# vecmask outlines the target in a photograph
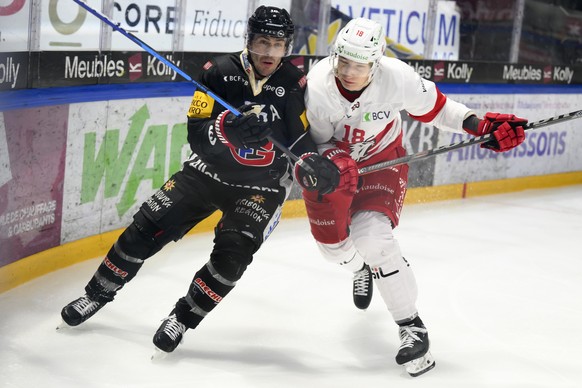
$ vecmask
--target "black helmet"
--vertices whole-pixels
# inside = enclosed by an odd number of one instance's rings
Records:
[[[271,6],[259,6],[248,20],[247,27],[247,47],[253,39],[255,34],[266,35],[286,39],[287,55],[290,55],[292,49],[294,29],[294,25],[288,12],[284,9]]]

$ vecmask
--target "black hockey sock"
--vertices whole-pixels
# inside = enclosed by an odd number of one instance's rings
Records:
[[[186,296],[181,298],[176,304],[176,314],[180,322],[190,328],[195,328],[209,312],[213,310],[216,306],[234,287],[235,283],[227,280],[213,271],[209,270],[210,261],[196,273]]]
[[[401,326],[410,326],[412,325],[418,327],[424,327],[424,325],[422,321],[418,315],[414,318],[415,319],[397,322],[398,325]]]
[[[122,253],[118,252],[119,248],[114,245],[108,253],[85,289],[90,298],[96,301],[105,302],[113,301],[117,291],[121,288],[128,282],[133,279],[143,264],[143,260],[133,259]]]
[[[181,297],[178,301],[175,306],[175,311],[178,321],[185,325],[187,328],[193,329],[197,327],[199,323],[203,320],[206,315],[206,312],[199,311],[195,313],[191,309],[191,305],[187,302],[186,297]]]

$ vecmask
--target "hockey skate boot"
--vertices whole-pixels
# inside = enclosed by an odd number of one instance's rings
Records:
[[[427,330],[418,315],[415,319],[408,324],[400,326],[399,333],[401,344],[396,359],[397,364],[401,365],[405,365],[407,371],[413,378],[431,370],[436,364],[429,350],[429,340]]]
[[[355,305],[358,309],[365,310],[368,308],[371,302],[373,292],[372,275],[369,267],[366,263],[362,269],[354,273],[353,284],[353,300]]]
[[[166,353],[173,352],[183,339],[183,335],[188,328],[178,320],[174,309],[169,316],[165,318],[153,337],[153,342],[156,348]]]
[[[76,326],[84,322],[100,310],[107,302],[99,302],[91,299],[88,295],[85,295],[73,301],[64,307],[61,312],[61,316],[64,322],[69,326]]]

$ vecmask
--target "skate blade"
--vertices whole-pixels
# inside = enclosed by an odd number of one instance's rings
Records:
[[[68,329],[72,327],[73,326],[68,325],[64,320],[61,320],[61,323],[56,326],[56,330]]]
[[[151,361],[155,362],[160,361],[166,358],[169,354],[168,352],[163,351],[160,349],[156,347],[155,348],[154,352],[151,357]]]
[[[436,363],[429,350],[424,356],[408,362],[404,365],[408,374],[413,377],[417,377],[429,371],[435,367]]]

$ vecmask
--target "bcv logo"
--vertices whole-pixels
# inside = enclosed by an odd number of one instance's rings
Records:
[[[390,112],[383,111],[379,111],[377,112],[365,112],[363,115],[363,121],[365,122],[369,122],[379,120],[384,120],[389,118]]]

